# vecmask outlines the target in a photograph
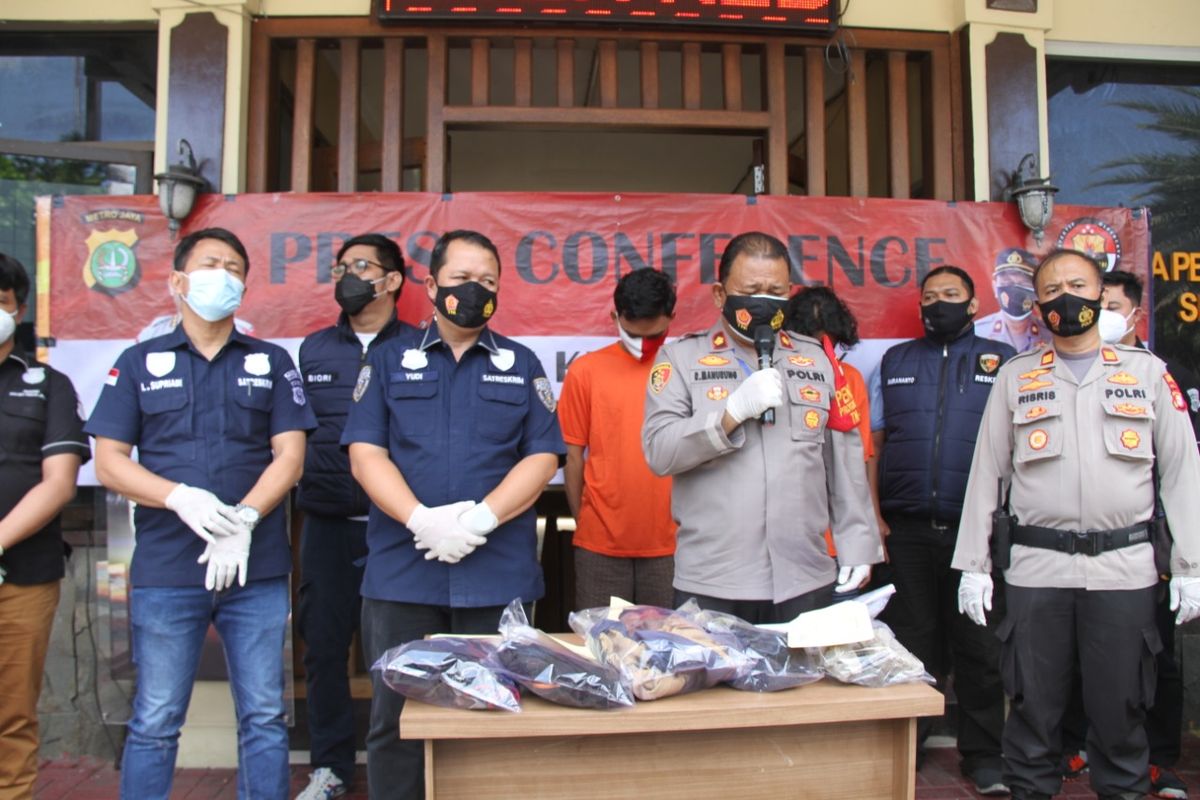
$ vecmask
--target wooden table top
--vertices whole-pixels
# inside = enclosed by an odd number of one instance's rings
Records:
[[[567,736],[766,727],[941,715],[945,704],[942,695],[926,683],[911,683],[877,689],[848,685],[825,679],[814,684],[774,693],[745,692],[722,686],[654,701],[638,702],[632,707],[609,710],[589,710],[559,706],[527,693],[521,698],[522,711],[517,713],[502,711],[472,711],[445,708],[408,699],[401,715],[400,736],[404,739],[471,739]]]

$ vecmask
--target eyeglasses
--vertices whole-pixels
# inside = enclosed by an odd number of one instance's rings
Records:
[[[376,266],[386,270],[382,264],[366,259],[361,258],[346,262],[341,262],[336,264],[331,267],[330,272],[333,277],[341,279],[348,271],[357,276],[363,275],[367,270],[369,266]]]

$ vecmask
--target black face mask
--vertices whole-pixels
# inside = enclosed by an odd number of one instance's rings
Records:
[[[1100,298],[1090,299],[1064,292],[1050,301],[1038,303],[1043,319],[1047,326],[1056,336],[1071,337],[1085,333],[1098,323],[1101,306]]]
[[[939,300],[921,307],[921,316],[924,328],[928,337],[934,341],[945,342],[954,338],[963,331],[972,320],[973,315],[969,310],[970,301],[952,302]]]
[[[759,294],[747,296],[743,295],[727,295],[722,311],[724,317],[734,332],[748,340],[752,340],[754,331],[758,326],[767,325],[774,331],[780,330],[783,324],[787,299],[779,297]]]
[[[354,316],[359,313],[377,297],[373,284],[382,282],[385,278],[380,278],[373,281],[368,281],[356,275],[346,274],[335,284],[335,300],[344,311],[350,316]]]
[[[1035,292],[1030,288],[1019,286],[1004,286],[999,289],[998,298],[1002,311],[1012,319],[1024,319],[1031,313],[1035,300]]]
[[[482,327],[495,312],[497,305],[497,293],[476,282],[468,282],[455,286],[438,286],[435,301],[435,305],[439,313],[448,321],[459,327],[470,329]]]

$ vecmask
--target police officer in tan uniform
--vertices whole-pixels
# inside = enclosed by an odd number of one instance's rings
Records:
[[[867,581],[871,564],[882,561],[882,550],[867,484],[860,436],[848,421],[852,405],[835,399],[835,365],[816,340],[783,332],[784,307],[790,290],[790,265],[785,247],[777,238],[756,231],[733,238],[723,253],[712,297],[723,318],[706,332],[691,335],[665,346],[649,377],[642,443],[649,467],[659,475],[673,475],[672,507],[678,526],[674,587],[677,604],[695,596],[702,607],[732,613],[754,623],[789,620],[797,614],[830,603],[836,591],[849,592]],[[774,347],[769,369],[758,370],[753,332],[770,325]],[[830,557],[822,534],[832,526],[839,560]],[[765,425],[760,417],[772,409],[775,423]],[[830,428],[831,411],[840,430]]]
[[[1034,314],[1035,296],[1032,275],[1037,266],[1037,259],[1028,251],[1018,248],[1007,248],[999,253],[995,260],[991,283],[993,293],[1000,307],[998,311],[975,320],[975,334],[980,337],[1002,342],[1011,346],[1018,352],[1038,347],[1048,340],[1049,336]]]
[[[982,625],[991,606],[992,585],[989,540],[1000,481],[1014,517],[1010,565],[1004,570],[1008,611],[997,632],[1002,642],[1001,673],[1012,704],[1004,732],[1005,780],[1015,798],[1048,798],[1060,790],[1060,728],[1076,661],[1082,678],[1084,704],[1089,726],[1087,748],[1092,786],[1101,798],[1140,798],[1149,788],[1144,712],[1153,701],[1154,657],[1162,645],[1153,619],[1158,580],[1148,523],[1154,512],[1152,465],[1157,456],[1161,499],[1175,540],[1171,558],[1171,604],[1180,624],[1200,614],[1200,545],[1196,528],[1200,513],[1200,465],[1182,395],[1161,361],[1145,350],[1101,343],[1096,326],[1100,309],[1102,267],[1085,253],[1062,249],[1046,256],[1034,277],[1039,306],[1054,339],[1049,347],[1017,356],[1002,367],[983,416],[952,566],[962,571],[958,608]]]

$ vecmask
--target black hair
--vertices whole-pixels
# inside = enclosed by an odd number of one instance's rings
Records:
[[[752,231],[738,235],[731,240],[723,251],[718,268],[718,281],[722,284],[727,283],[735,259],[743,254],[768,259],[782,259],[788,264],[790,273],[790,258],[786,247],[777,237],[758,231]]]
[[[810,337],[822,332],[829,335],[833,342],[849,348],[860,342],[855,316],[842,300],[828,287],[816,286],[802,289],[789,300],[786,306],[784,328]]]
[[[443,234],[437,241],[431,251],[429,269],[430,275],[436,278],[438,272],[445,262],[448,246],[455,241],[464,241],[489,251],[495,259],[499,270],[502,262],[495,244],[486,236],[476,231],[461,229],[457,229]]]
[[[952,265],[943,265],[935,268],[930,271],[922,278],[920,286],[922,293],[926,284],[929,279],[940,274],[950,274],[959,278],[964,284],[968,292],[968,300],[975,298],[975,286],[973,280],[967,272],[958,266]]]
[[[628,273],[619,280],[614,291],[613,300],[617,313],[628,320],[646,320],[673,315],[676,302],[676,291],[672,280],[665,274],[653,268],[641,268]]]
[[[30,284],[29,276],[20,261],[13,257],[0,252],[0,290],[12,290],[19,306],[25,304],[29,294]]]
[[[1106,268],[1093,256],[1086,252],[1074,249],[1064,248],[1059,248],[1052,251],[1041,260],[1033,275],[1035,292],[1037,287],[1037,277],[1043,269],[1057,261],[1070,256],[1082,258],[1094,267],[1098,277],[1102,280]]]
[[[346,240],[339,249],[335,260],[340,262],[345,253],[352,247],[361,245],[375,248],[381,267],[386,271],[396,271],[403,272],[405,268],[405,259],[399,247],[393,239],[378,233],[367,233],[358,235]]]
[[[1112,270],[1102,274],[1102,286],[1117,286],[1121,287],[1125,295],[1135,307],[1141,306],[1143,295],[1143,282],[1141,278],[1133,273],[1121,270]]]
[[[226,228],[212,227],[195,231],[182,238],[175,248],[173,264],[176,271],[181,271],[185,269],[188,258],[195,247],[202,240],[211,239],[223,242],[233,249],[242,259],[244,266],[243,274],[248,274],[250,262],[246,248],[238,237]]]

